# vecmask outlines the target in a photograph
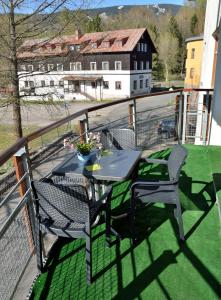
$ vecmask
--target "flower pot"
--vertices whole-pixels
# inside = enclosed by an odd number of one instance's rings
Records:
[[[81,161],[83,163],[85,163],[90,160],[91,156],[92,153],[90,153],[87,155],[83,155],[79,152],[77,152],[77,156],[80,162]]]

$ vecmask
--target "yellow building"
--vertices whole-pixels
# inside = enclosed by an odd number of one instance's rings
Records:
[[[203,37],[201,36],[196,36],[198,37],[194,37],[186,39],[186,41],[187,47],[186,45],[187,53],[185,66],[186,68],[186,73],[185,80],[184,84],[185,88],[197,88],[200,86],[201,68],[202,59],[203,47]]]

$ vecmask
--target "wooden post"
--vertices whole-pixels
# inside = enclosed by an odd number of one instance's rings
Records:
[[[85,120],[79,120],[79,129],[80,133],[79,131],[80,137],[80,141],[81,143],[85,143],[86,141],[86,131],[85,124]]]
[[[129,128],[133,126],[133,104],[129,104],[128,107],[128,126]]]
[[[26,153],[25,148],[21,148],[13,157],[13,162],[15,170],[16,176],[17,181],[18,181],[23,177],[26,172],[28,172],[28,164],[26,158]],[[31,252],[34,250],[34,239],[32,229],[29,212],[27,203],[24,207],[23,214],[24,219],[27,232],[29,245]],[[23,197],[30,186],[30,182],[29,178],[26,177],[26,178],[22,180],[19,186],[19,191],[20,197]],[[29,177],[29,172],[28,175]]]

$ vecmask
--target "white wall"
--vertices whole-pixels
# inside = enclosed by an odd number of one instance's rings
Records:
[[[213,34],[217,27],[220,13],[219,14],[220,9],[219,4],[220,0],[207,0],[206,13],[205,17],[204,32],[204,40],[202,60],[201,73],[200,88],[206,89],[211,88],[212,79],[213,65],[215,45],[215,40],[212,34]],[[203,102],[203,96],[200,94],[198,102],[198,113],[196,131],[196,135],[195,144],[202,144],[202,140],[200,139],[201,133],[202,118]]]
[[[212,103],[212,113],[211,132],[209,144],[212,145],[217,145],[221,146],[221,86],[220,82],[221,76],[221,27],[219,30],[219,34],[218,51],[217,58],[216,75],[215,80],[214,93]]]
[[[41,99],[40,95],[49,94],[53,95],[53,100],[60,100],[64,97],[65,100],[69,100],[102,99],[116,99],[129,97],[150,92],[151,80],[151,70],[142,70],[132,71],[120,70],[121,71],[110,70],[104,71],[100,70],[95,71],[66,71],[61,73],[57,72],[51,72],[44,74],[37,72],[30,75],[24,72],[19,74],[20,78],[19,82],[20,90],[25,87],[25,81],[34,81],[36,96],[33,95],[23,98],[36,100],[37,99]],[[59,82],[64,77],[69,75],[102,77],[104,81],[109,81],[109,89],[104,89],[102,83],[101,88],[99,82],[97,88],[92,88],[91,83],[89,82],[81,82],[80,89],[83,93],[83,95],[80,93],[64,93],[64,88],[68,88],[67,81],[64,81],[65,85],[63,88],[58,86]],[[121,89],[115,89],[115,81],[121,81]],[[137,89],[133,91],[133,81],[137,79]],[[143,82],[143,87],[141,90],[139,83],[142,78]],[[41,82],[43,80],[45,81],[46,87],[41,87]],[[50,87],[50,81],[53,80],[55,85],[54,87]],[[149,85],[147,88],[145,84],[148,78]]]

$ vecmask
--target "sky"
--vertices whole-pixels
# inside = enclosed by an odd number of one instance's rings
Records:
[[[184,1],[185,0],[161,0],[157,1],[151,0],[114,0],[102,0],[98,2],[97,2],[96,6],[99,7],[103,7],[119,5],[141,5],[156,4],[174,4],[183,5]]]

